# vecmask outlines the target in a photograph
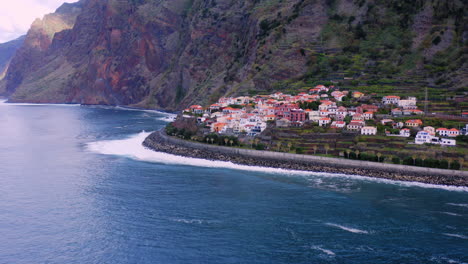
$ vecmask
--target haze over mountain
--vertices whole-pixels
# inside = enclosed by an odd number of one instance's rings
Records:
[[[391,81],[403,87],[421,87],[428,86],[458,92],[466,90],[467,76],[466,47],[468,32],[466,24],[466,7],[461,0],[448,1],[434,0],[248,0],[244,1],[224,0],[83,0],[73,4],[65,4],[54,13],[36,21],[28,33],[24,43],[12,60],[5,78],[0,84],[0,92],[9,96],[11,101],[126,105],[173,110],[180,109],[194,103],[209,103],[224,95],[249,93],[298,88],[329,80],[346,85],[363,83],[382,84]]]

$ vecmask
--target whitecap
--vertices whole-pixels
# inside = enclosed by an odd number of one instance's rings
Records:
[[[326,249],[323,248],[319,246],[312,246],[311,249],[317,250],[322,252],[330,256],[334,256],[336,255],[333,251]]]
[[[187,224],[212,224],[219,223],[219,221],[215,221],[199,219],[195,219],[177,218],[172,218],[169,220],[176,222]]]
[[[461,215],[456,213],[450,212],[439,212],[439,213],[448,215],[453,216],[461,216]]]
[[[367,231],[354,228],[348,227],[345,226],[332,223],[326,223],[326,225],[338,228],[352,233],[363,234],[369,234],[369,232]]]
[[[318,172],[290,170],[278,168],[252,166],[235,164],[231,162],[208,160],[204,159],[179,156],[155,151],[145,148],[142,144],[146,137],[152,133],[148,132],[142,132],[124,139],[92,142],[87,144],[87,149],[92,152],[108,155],[114,155],[123,156],[141,161],[169,164],[186,165],[191,166],[217,168],[225,168],[229,169],[288,175],[296,175],[320,177],[335,178],[341,178],[382,183],[387,184],[394,184],[402,186],[441,189],[452,191],[459,191],[468,192],[468,187],[451,186],[430,184],[415,182],[398,181],[386,179],[376,178],[366,176]]]
[[[432,261],[437,263],[441,263],[458,264],[466,264],[466,263],[458,261],[458,260],[451,259],[446,257],[431,257],[430,261]]]
[[[468,239],[468,237],[464,235],[459,234],[447,233],[442,233],[443,235],[452,237],[464,239]]]
[[[447,205],[455,206],[460,207],[464,207],[468,208],[468,204],[464,204],[454,203],[447,203]]]

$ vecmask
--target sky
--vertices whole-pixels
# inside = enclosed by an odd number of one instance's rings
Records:
[[[65,2],[75,2],[78,0],[1,0],[0,15],[0,43],[2,43],[15,39],[20,36],[26,34],[33,21],[37,18],[41,18],[46,14],[54,12],[59,6]]]

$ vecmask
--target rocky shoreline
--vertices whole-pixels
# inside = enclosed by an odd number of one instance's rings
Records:
[[[465,175],[451,175],[453,176],[420,173],[407,171],[398,170],[357,167],[344,166],[337,163],[338,159],[333,163],[317,162],[291,161],[278,159],[255,157],[251,157],[222,151],[222,147],[217,151],[209,150],[202,148],[202,142],[200,148],[196,147],[188,147],[184,144],[177,144],[173,142],[183,141],[179,139],[171,140],[163,131],[157,131],[148,136],[143,143],[144,146],[152,150],[186,157],[198,158],[211,160],[226,161],[242,165],[278,168],[293,170],[319,172],[347,174],[402,181],[407,181],[441,185],[461,186],[468,187],[468,177]]]

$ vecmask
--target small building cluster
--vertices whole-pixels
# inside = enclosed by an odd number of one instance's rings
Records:
[[[403,99],[399,96],[392,95],[383,97],[381,104],[362,104],[352,107],[344,107],[342,103],[346,98],[359,100],[367,95],[357,91],[341,91],[333,86],[327,87],[323,85],[319,85],[314,88],[310,89],[308,93],[302,92],[296,95],[284,94],[280,92],[268,95],[264,95],[233,97],[222,97],[215,103],[206,108],[199,105],[194,105],[183,111],[187,114],[193,114],[198,116],[198,122],[203,123],[210,128],[210,132],[215,133],[236,135],[242,133],[252,136],[256,136],[265,130],[268,122],[274,122],[277,127],[301,127],[306,122],[316,123],[318,126],[354,131],[363,135],[377,135],[377,129],[376,124],[378,119],[382,125],[390,126],[394,129],[399,129],[399,134],[391,134],[386,130],[388,136],[410,137],[411,129],[423,127],[423,121],[417,118],[407,120],[403,122],[394,122],[388,114],[386,118],[377,118],[377,113],[383,107],[393,107],[390,114],[395,117],[410,115],[416,116],[425,113],[417,108],[417,100],[414,96]],[[455,140],[444,137],[457,137],[461,132],[456,129],[439,128],[431,130],[427,127],[416,135],[416,144],[431,143],[445,145],[455,145]],[[306,109],[310,104],[315,104],[315,109]],[[435,137],[436,133],[440,137]]]

